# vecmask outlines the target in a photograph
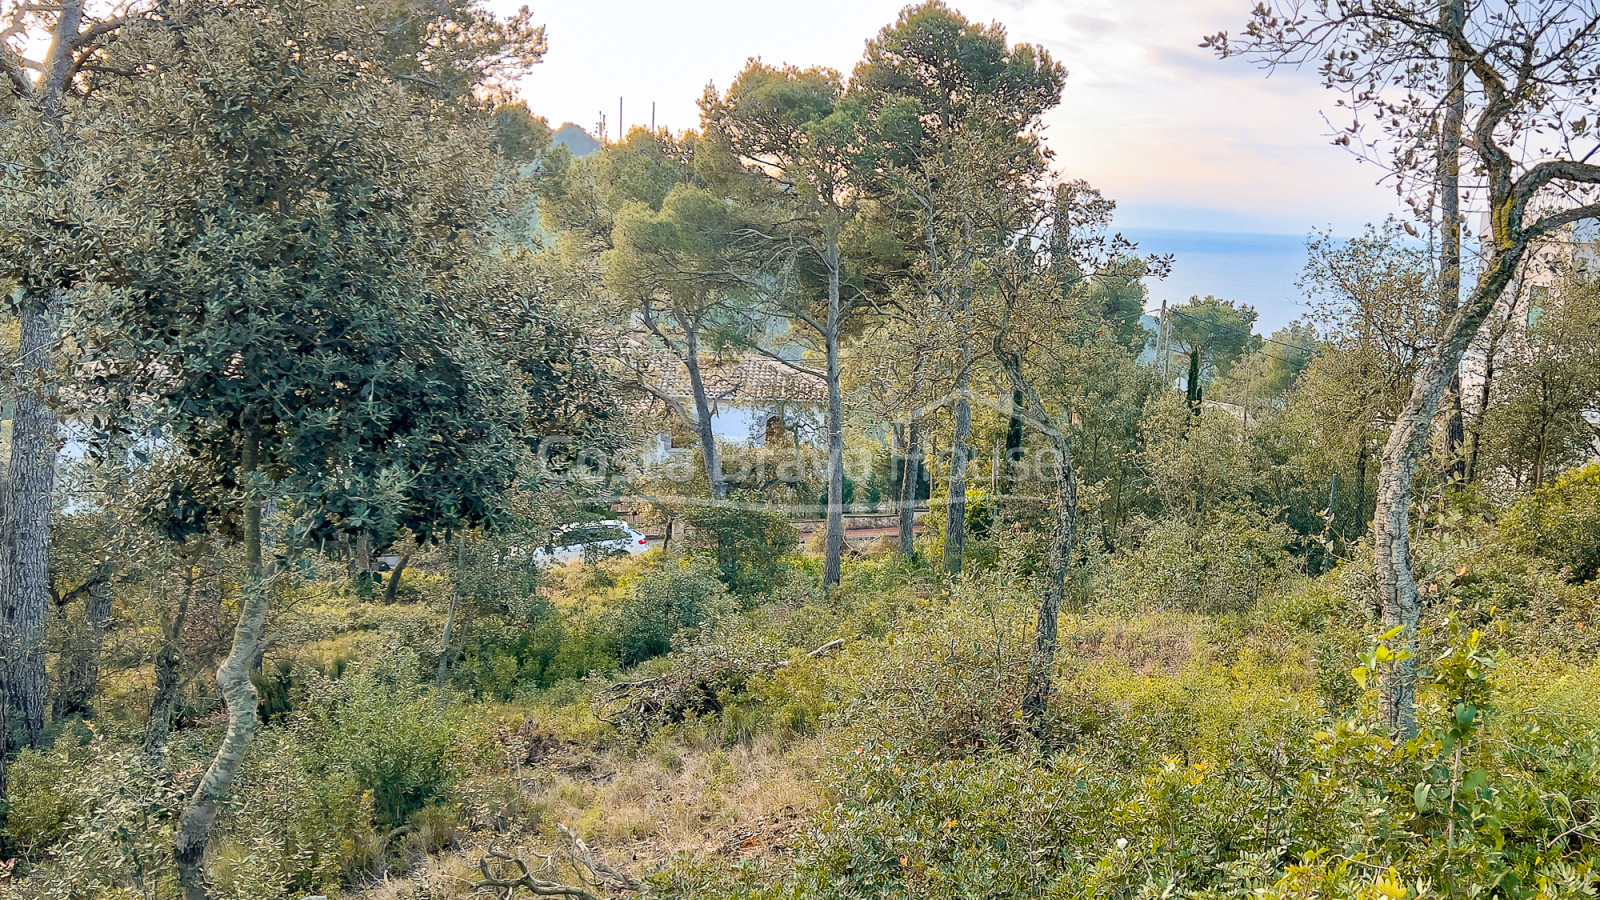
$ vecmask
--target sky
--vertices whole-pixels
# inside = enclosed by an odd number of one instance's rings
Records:
[[[1323,110],[1334,110],[1335,95],[1324,92],[1313,73],[1278,71],[1269,76],[1241,59],[1219,60],[1198,45],[1203,34],[1242,28],[1254,0],[949,0],[967,18],[1006,25],[1011,40],[1042,44],[1069,72],[1061,105],[1045,118],[1045,138],[1062,173],[1089,181],[1118,204],[1117,227],[1145,240],[1144,249],[1178,254],[1172,278],[1151,286],[1151,304],[1209,293],[1256,304],[1266,331],[1296,317],[1294,283],[1303,255],[1304,236],[1315,227],[1352,235],[1398,208],[1392,189],[1375,183],[1380,172],[1329,141]],[[569,120],[591,131],[602,113],[614,138],[621,97],[623,126],[650,125],[653,103],[657,125],[677,130],[698,127],[698,101],[708,83],[726,88],[751,56],[773,63],[830,66],[848,75],[869,38],[896,19],[903,0],[676,0],[593,0],[533,6],[534,19],[547,25],[549,53],[520,87],[531,108],[555,125]]]

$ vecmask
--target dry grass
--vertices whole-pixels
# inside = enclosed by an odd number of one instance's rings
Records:
[[[540,853],[558,860],[542,878],[570,882],[577,877],[569,865],[561,864],[563,842],[556,823],[568,825],[604,860],[634,878],[643,878],[676,857],[760,858],[786,856],[796,829],[820,807],[817,770],[823,748],[814,742],[783,747],[775,738],[759,737],[747,745],[724,746],[718,739],[695,732],[693,726],[658,738],[637,749],[615,748],[594,751],[568,742],[542,748],[534,762],[502,777],[496,788],[505,809],[513,811],[490,827],[460,831],[455,848],[446,854],[421,860],[406,874],[349,895],[367,900],[403,900],[469,896],[482,852],[491,847],[516,853],[536,868]]]
[[[1196,653],[1197,641],[1204,626],[1198,619],[1178,614],[1168,614],[1155,617],[1140,617],[1131,620],[1095,617],[1063,619],[1061,643],[1067,657],[1089,661],[1110,660],[1121,662],[1133,673],[1146,676],[1177,673]]]

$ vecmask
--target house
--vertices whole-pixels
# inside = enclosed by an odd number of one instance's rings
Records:
[[[827,390],[821,380],[793,369],[782,362],[748,350],[732,357],[703,360],[700,365],[715,436],[722,443],[758,448],[788,446],[811,440],[820,433],[827,402]],[[646,404],[663,413],[666,399],[681,404],[692,413],[694,401],[689,376],[679,358],[660,350],[651,354],[638,370],[655,402]],[[697,439],[683,427],[659,429],[646,442],[645,463],[664,462],[674,449],[692,449]]]
[[[1491,364],[1524,344],[1528,328],[1536,324],[1549,305],[1552,294],[1562,279],[1573,273],[1600,275],[1600,222],[1590,220],[1569,225],[1531,249],[1516,279],[1502,296],[1486,325],[1477,334],[1464,355],[1460,367],[1462,410],[1471,417],[1482,413],[1484,387],[1492,372]],[[1589,410],[1584,416],[1600,435],[1600,410]],[[1481,234],[1489,235],[1488,215],[1484,214]],[[1596,452],[1600,454],[1600,436],[1596,437]]]

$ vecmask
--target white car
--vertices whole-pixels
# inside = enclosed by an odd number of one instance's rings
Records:
[[[555,531],[547,545],[534,550],[531,556],[535,562],[546,565],[559,565],[579,560],[646,553],[649,549],[646,536],[619,519],[565,525]]]

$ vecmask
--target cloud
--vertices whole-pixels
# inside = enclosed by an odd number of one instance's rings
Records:
[[[1124,220],[1154,224],[1207,211],[1230,226],[1302,233],[1313,224],[1335,223],[1343,229],[1381,218],[1395,206],[1389,189],[1372,186],[1378,172],[1330,145],[1319,110],[1333,106],[1313,73],[1278,72],[1270,76],[1239,60],[1219,61],[1198,45],[1202,35],[1244,25],[1250,0],[952,0],[968,18],[1005,24],[1012,40],[1043,44],[1070,72],[1061,107],[1048,116],[1046,138],[1063,170],[1094,183],[1120,202]],[[522,86],[531,107],[555,121],[572,120],[589,127],[604,110],[614,129],[618,95],[625,97],[624,117],[632,125],[648,121],[653,100],[659,123],[679,130],[699,124],[695,102],[708,81],[726,85],[750,57],[851,70],[867,39],[896,18],[904,0],[810,0],[803,16],[790,6],[746,4],[740,0],[683,0],[676,4],[628,0],[599,0],[586,4],[555,4],[537,11],[550,22],[550,58]],[[490,0],[505,12],[523,0]]]

